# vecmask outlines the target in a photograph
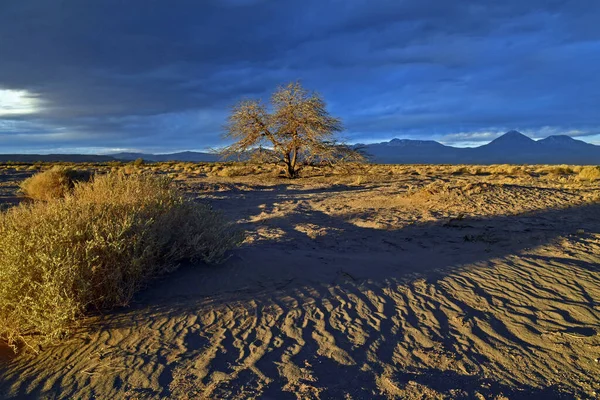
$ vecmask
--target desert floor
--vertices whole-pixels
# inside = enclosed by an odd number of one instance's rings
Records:
[[[266,177],[181,173],[176,180],[188,193],[224,212],[248,232],[246,242],[221,266],[188,265],[152,284],[130,307],[90,319],[73,337],[58,345],[12,357],[5,352],[0,364],[0,392],[9,398],[46,398],[367,399],[377,398],[438,399],[598,398],[600,389],[600,185],[557,174],[497,173],[451,167],[394,167],[387,173],[304,178],[294,181]],[[0,177],[0,200],[16,203],[16,181],[27,175],[6,171]]]

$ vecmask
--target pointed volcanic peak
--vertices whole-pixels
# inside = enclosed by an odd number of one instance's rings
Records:
[[[523,146],[529,147],[533,147],[536,145],[536,141],[516,130],[512,130],[508,132],[495,139],[485,146],[498,147],[504,147],[509,148],[514,147],[516,150]]]
[[[539,157],[540,150],[543,150],[543,146],[527,136],[517,131],[512,130],[495,139],[489,143],[472,149],[470,153],[471,157],[469,162],[475,163],[492,164],[515,163],[538,163],[545,159]]]

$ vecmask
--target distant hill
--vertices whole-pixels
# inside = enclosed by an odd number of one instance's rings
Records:
[[[508,132],[489,143],[478,147],[470,148],[458,148],[444,145],[435,141],[396,139],[386,142],[370,144],[360,144],[355,146],[362,148],[372,161],[378,163],[413,163],[436,164],[444,163],[453,164],[586,164],[600,165],[600,147],[563,135],[550,136],[544,139],[536,141],[515,130]]]
[[[447,146],[435,141],[426,140],[392,139],[391,141],[366,145],[359,144],[355,146],[361,148],[369,156],[373,162],[380,163],[456,163],[460,158],[461,149]]]
[[[65,154],[46,154],[42,155],[38,154],[0,154],[0,162],[6,162],[10,161],[15,162],[23,162],[27,163],[42,162],[72,162],[76,163],[81,162],[94,162],[98,163],[103,162],[116,161],[116,159],[110,156],[100,155]]]
[[[387,142],[354,145],[354,147],[362,149],[372,162],[392,164],[553,164],[581,164],[600,165],[600,147],[563,135],[555,135],[536,141],[515,130],[506,133],[487,144],[472,148],[459,148],[445,145],[432,140],[393,139]],[[31,162],[41,161],[52,162],[101,162],[118,161],[129,162],[139,158],[151,162],[175,161],[188,162],[211,162],[222,161],[220,155],[212,153],[188,151],[168,154],[122,153],[107,155],[53,154],[46,155],[26,154],[0,154],[0,161]],[[250,153],[242,156],[241,160],[250,158]]]
[[[115,159],[125,161],[132,161],[141,158],[147,161],[157,161],[155,162],[170,161],[195,162],[213,162],[220,161],[220,155],[212,153],[199,152],[185,151],[187,152],[182,152],[167,154],[156,154],[134,153],[123,153],[111,154]]]
[[[193,162],[214,162],[220,160],[220,156],[216,154],[189,151],[185,152],[166,154],[125,153],[120,153],[109,155],[95,155],[73,154],[49,154],[45,155],[35,154],[0,154],[0,162],[8,162],[6,161],[34,163],[35,162],[72,162],[76,163],[81,162],[102,162],[119,161],[128,162],[141,158],[146,161],[155,162],[170,161]]]

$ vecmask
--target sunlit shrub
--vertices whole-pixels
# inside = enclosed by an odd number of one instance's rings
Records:
[[[600,168],[595,166],[584,166],[579,172],[577,177],[579,180],[590,181],[594,181],[600,179]]]
[[[555,166],[547,166],[540,168],[535,171],[535,173],[542,175],[552,175],[556,176],[565,175],[569,175],[574,173],[573,169],[568,166],[564,165],[559,165]]]
[[[234,177],[251,175],[256,173],[256,168],[251,165],[227,165],[218,170],[213,171],[217,176],[222,177]]]
[[[224,259],[226,252],[240,242],[242,236],[224,217],[207,206],[184,199],[171,186],[168,180],[150,176],[135,175],[109,174],[97,177],[90,183],[76,184],[72,192],[62,199],[22,204],[0,213],[0,339],[14,346],[20,343],[30,344],[39,341],[53,341],[68,333],[84,315],[92,311],[107,309],[128,304],[134,294],[152,277],[175,270],[183,260],[215,263]]]
[[[89,180],[91,175],[89,171],[76,170],[63,166],[54,166],[48,170],[38,173],[23,181],[20,185],[21,192],[26,196],[34,200],[41,200],[45,201],[65,197],[74,187],[76,182],[81,181]]]

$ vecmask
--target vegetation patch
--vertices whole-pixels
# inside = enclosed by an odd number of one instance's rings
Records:
[[[242,236],[224,217],[207,206],[183,198],[172,186],[169,179],[146,175],[126,175],[111,173],[95,177],[90,183],[78,183],[62,199],[50,198],[46,201],[25,203],[0,213],[0,338],[13,346],[55,341],[70,331],[88,313],[128,304],[134,295],[149,279],[174,270],[185,260],[215,263],[222,261],[229,250],[241,242]]]
[[[579,180],[590,181],[594,181],[600,179],[600,168],[595,166],[585,166],[579,171],[578,176],[577,176]]]
[[[45,171],[38,173],[23,181],[20,186],[21,192],[27,197],[34,200],[40,200],[47,201],[64,197],[74,188],[76,182],[89,180],[91,176],[90,171],[81,170],[77,170],[64,166],[57,165]]]
[[[316,163],[329,164],[364,161],[365,157],[357,150],[334,139],[334,134],[343,130],[341,120],[330,115],[322,98],[317,93],[306,91],[298,81],[280,87],[272,94],[270,110],[259,100],[244,100],[234,107],[228,119],[226,137],[235,142],[221,151],[224,158],[248,158],[260,161],[269,161],[284,164],[287,178],[296,178],[303,165]]]

